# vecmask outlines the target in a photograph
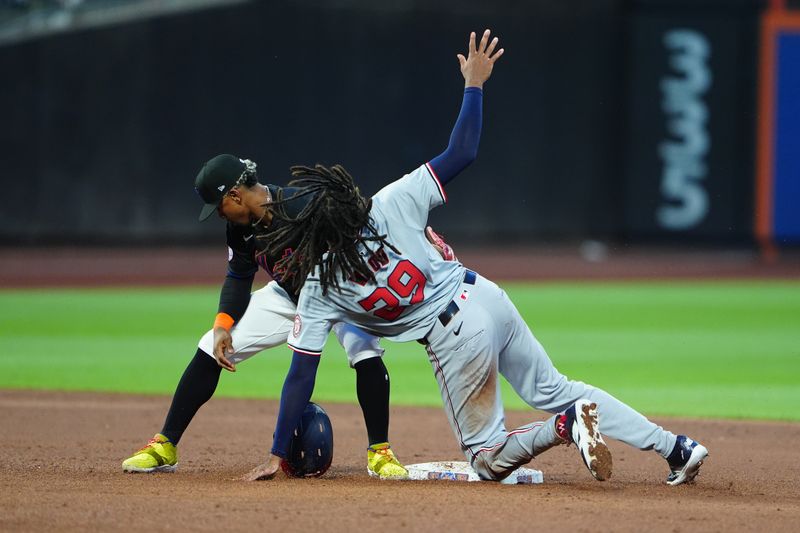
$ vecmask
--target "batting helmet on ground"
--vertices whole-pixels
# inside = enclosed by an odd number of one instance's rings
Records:
[[[289,448],[287,458],[281,461],[281,467],[287,475],[295,477],[318,477],[323,475],[331,465],[333,456],[333,435],[331,422],[326,412],[317,404],[310,402],[305,408],[299,425],[295,430]]]

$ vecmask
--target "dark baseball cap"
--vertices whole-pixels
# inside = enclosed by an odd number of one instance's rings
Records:
[[[195,181],[195,189],[205,204],[202,209],[199,216],[200,221],[207,219],[216,211],[222,199],[236,184],[239,179],[244,173],[247,167],[244,161],[235,156],[228,154],[221,154],[207,161],[200,170]]]

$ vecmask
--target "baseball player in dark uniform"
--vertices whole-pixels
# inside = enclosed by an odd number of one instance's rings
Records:
[[[178,465],[177,445],[196,412],[214,394],[222,368],[235,373],[237,364],[266,349],[285,343],[293,323],[301,280],[282,271],[279,265],[297,246],[299,242],[289,242],[274,250],[258,236],[266,228],[277,229],[300,212],[314,196],[295,196],[297,189],[258,184],[255,163],[224,153],[208,161],[197,176],[195,187],[205,203],[199,218],[203,221],[216,212],[227,221],[228,271],[221,290],[218,314],[213,327],[200,339],[197,351],[180,380],[162,430],[142,448],[122,463],[123,470],[129,472],[172,472]],[[384,479],[403,479],[408,473],[394,455],[388,442],[390,376],[383,363],[378,338],[350,325],[340,323],[332,327],[357,375],[356,386],[367,429],[369,444],[367,458],[369,475]],[[426,234],[442,257],[452,257],[452,251],[429,227]],[[261,289],[251,293],[252,283],[260,266],[274,279]]]
[[[470,37],[468,57],[458,55],[465,84],[462,107],[446,151],[366,199],[360,193],[349,174],[341,166],[296,169],[295,184],[316,197],[292,222],[269,236],[277,246],[299,232],[307,240],[285,263],[286,272],[305,279],[288,345],[295,352],[284,386],[271,455],[245,477],[250,480],[267,479],[275,475],[281,458],[286,456],[291,433],[311,395],[323,345],[332,325],[341,321],[356,324],[372,334],[402,342],[417,340],[426,346],[453,432],[471,466],[483,480],[501,480],[545,450],[562,443],[575,443],[587,468],[598,481],[610,478],[613,460],[600,432],[643,450],[653,449],[668,461],[670,472],[667,483],[675,485],[693,480],[708,452],[705,447],[687,437],[668,432],[606,392],[560,374],[505,293],[495,284],[456,261],[446,262],[431,252],[420,232],[427,222],[429,210],[446,202],[445,185],[476,158],[482,122],[482,89],[502,51],[487,29],[477,45],[474,32]],[[521,398],[534,407],[554,414],[546,422],[534,422],[510,431],[505,428],[498,373],[503,375]]]

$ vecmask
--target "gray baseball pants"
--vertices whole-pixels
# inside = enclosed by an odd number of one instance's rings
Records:
[[[557,371],[544,349],[534,336],[504,291],[491,281],[477,274],[474,285],[463,282],[454,300],[459,309],[444,326],[438,318],[426,338],[428,355],[438,382],[449,421],[464,454],[478,474],[484,479],[501,480],[540,453],[563,442],[555,433],[555,416],[543,422],[535,422],[510,431],[506,431],[498,373],[506,378],[518,395],[532,407],[554,414],[563,412],[579,399],[586,398],[598,404],[600,430],[603,434],[643,450],[653,449],[666,458],[674,447],[676,436],[653,423],[633,409],[604,391],[579,381],[571,381]]]

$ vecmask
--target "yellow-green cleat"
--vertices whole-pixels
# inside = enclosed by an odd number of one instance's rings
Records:
[[[174,472],[178,465],[178,460],[177,449],[163,434],[156,434],[148,443],[148,444],[122,463],[123,472],[139,472],[143,473],[164,472]]]
[[[398,460],[391,449],[389,443],[381,443],[372,445],[368,449],[368,473],[371,477],[375,477],[384,480],[401,480],[408,479],[409,475],[406,469]]]

